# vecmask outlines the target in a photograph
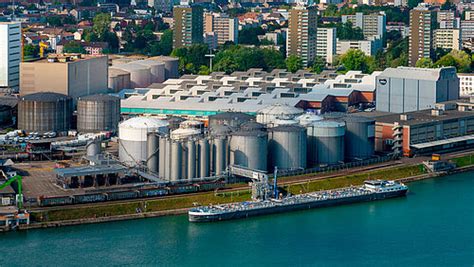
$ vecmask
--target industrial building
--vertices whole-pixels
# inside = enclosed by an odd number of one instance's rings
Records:
[[[376,107],[377,111],[400,113],[429,109],[434,108],[436,103],[459,99],[459,79],[456,74],[456,69],[453,67],[445,67],[434,69],[403,67],[397,68],[388,68],[378,75],[376,85],[377,96]]]
[[[121,107],[122,114],[129,115],[139,115],[143,114],[187,116],[204,118],[225,111],[235,111],[256,115],[258,111],[268,106],[278,103],[316,112],[339,111],[345,111],[352,106],[367,103],[372,103],[375,99],[375,78],[378,72],[369,75],[356,71],[351,71],[343,75],[332,73],[323,73],[319,75],[305,71],[290,73],[285,70],[274,70],[269,73],[259,69],[250,69],[246,72],[235,72],[230,75],[216,72],[209,75],[185,75],[178,79],[171,79],[159,84],[154,84],[145,89],[129,90],[124,90],[117,94],[122,98]]]
[[[79,97],[95,94],[107,93],[108,83],[108,61],[107,56],[88,56],[77,54],[72,55],[49,55],[47,59],[41,59],[36,61],[26,62],[22,62],[20,66],[21,70],[20,79],[20,96],[36,93],[43,92],[52,92],[69,96],[75,100]]]
[[[4,90],[5,89],[11,90],[14,92],[18,92],[19,86],[19,80],[20,64],[22,52],[21,51],[22,47],[21,42],[21,24],[16,22],[0,22],[0,89]]]
[[[463,111],[454,101],[439,104],[437,109],[426,110],[381,116],[376,118],[375,147],[377,151],[386,152],[392,151],[399,145],[404,155],[409,156],[416,154],[427,154],[444,150],[459,149],[464,149],[474,144],[474,112],[470,110]]]

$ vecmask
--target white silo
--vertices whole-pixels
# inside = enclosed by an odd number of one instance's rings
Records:
[[[268,127],[273,127],[276,120],[293,120],[297,117],[303,114],[303,109],[302,109],[284,104],[275,104],[261,109],[257,113],[256,121],[265,125]]]
[[[132,63],[116,65],[113,67],[119,69],[126,71],[130,73],[130,84],[132,88],[143,88],[148,87],[151,83],[151,74],[150,67],[132,62]]]
[[[133,63],[140,64],[146,66],[150,68],[151,78],[151,83],[160,83],[165,81],[165,65],[164,63],[157,60],[149,59],[145,60],[141,60],[133,62]]]
[[[148,133],[155,132],[163,134],[167,134],[168,130],[168,122],[166,121],[150,117],[134,117],[119,124],[119,155],[120,161],[130,166],[133,166],[147,161],[147,139]]]
[[[118,92],[122,90],[123,89],[127,89],[131,88],[130,81],[130,72],[115,68],[111,67],[109,68],[108,79],[108,88],[114,92]]]

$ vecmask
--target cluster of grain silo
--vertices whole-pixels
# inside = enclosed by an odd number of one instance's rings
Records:
[[[112,67],[109,68],[109,88],[114,91],[117,92],[123,89],[132,88],[145,88],[149,86],[153,83],[161,83],[170,78],[178,78],[179,76],[178,70],[179,62],[178,58],[168,57],[155,57],[146,59],[131,57],[129,58],[120,58],[112,60]]]
[[[256,121],[265,125],[268,127],[273,127],[281,125],[293,124],[297,124],[296,118],[302,115],[304,111],[302,109],[287,105],[283,104],[273,104],[275,105],[268,106],[262,109],[257,112]]]
[[[168,134],[168,123],[167,121],[149,117],[136,117],[127,120],[119,124],[119,155],[120,161],[130,166],[135,166],[142,163],[147,162],[148,156],[148,134],[154,132],[161,134]]]
[[[42,93],[36,93],[22,96],[18,104],[18,129],[25,130],[31,132],[38,132],[42,133],[47,132],[63,132],[71,129],[71,125],[73,110],[73,105],[72,98],[62,94],[49,92]]]
[[[249,122],[242,124],[240,130],[232,133],[230,137],[230,165],[236,165],[252,169],[265,171],[267,170],[268,142],[268,133],[263,125],[255,122]]]
[[[118,92],[124,89],[132,88],[131,87],[131,77],[130,72],[116,68],[110,67],[108,73],[108,88],[113,92]]]
[[[118,124],[120,120],[120,98],[113,96],[102,94],[97,95],[93,95],[79,98],[77,104],[77,131],[84,133],[90,133],[104,131],[116,131],[118,128]]]

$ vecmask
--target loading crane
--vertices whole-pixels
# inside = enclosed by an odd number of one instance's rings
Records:
[[[17,189],[18,193],[16,196],[16,203],[18,208],[22,210],[23,204],[22,184],[22,176],[18,175],[18,174],[13,176],[9,178],[7,176],[3,171],[4,170],[0,170],[1,174],[6,178],[6,182],[5,182],[2,184],[0,184],[0,190],[1,190],[15,182],[17,183]]]

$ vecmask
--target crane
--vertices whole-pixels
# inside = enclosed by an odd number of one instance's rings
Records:
[[[1,174],[8,180],[2,184],[0,184],[0,190],[1,190],[15,182],[17,183],[17,189],[18,193],[16,197],[16,203],[18,208],[21,209],[22,209],[23,203],[22,184],[22,176],[18,175],[18,174],[13,176],[9,178],[7,176],[3,171],[4,170],[0,170]]]

